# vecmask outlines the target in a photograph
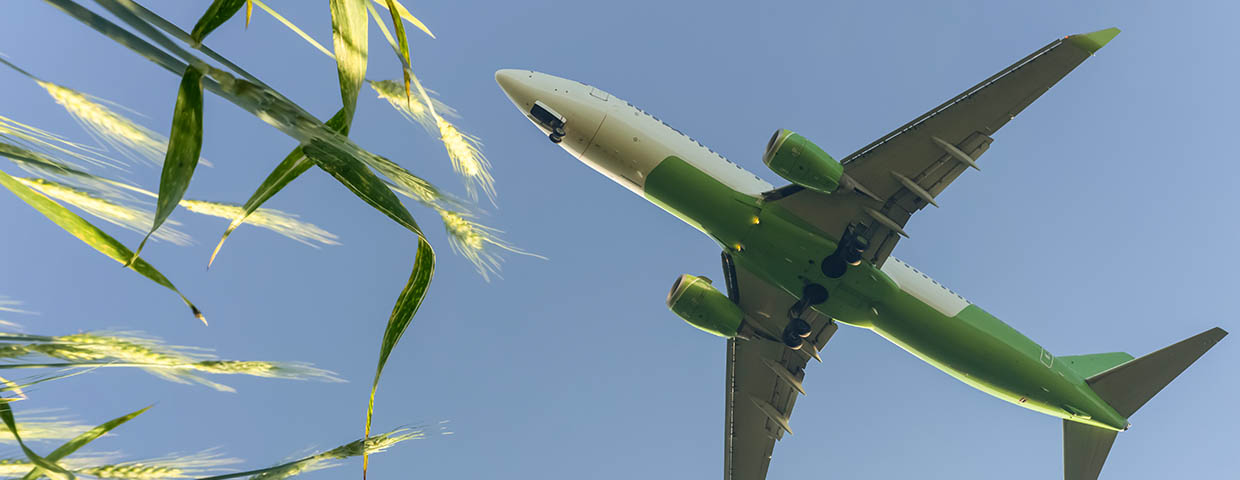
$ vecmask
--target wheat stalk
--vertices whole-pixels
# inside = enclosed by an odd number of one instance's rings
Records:
[[[403,84],[397,80],[383,80],[381,81],[368,81],[368,83],[377,94],[379,98],[386,101],[403,116],[407,119],[422,126],[429,134],[436,134],[438,129],[429,109],[418,97],[406,96]],[[456,111],[436,98],[432,97],[432,101],[435,111],[449,117],[457,117]],[[434,94],[434,90],[428,90],[428,93]]]
[[[284,379],[313,379],[323,381],[342,381],[332,372],[301,363],[218,360],[204,350],[190,347],[165,345],[154,339],[132,334],[116,334],[104,335],[86,332],[72,335],[52,337],[11,334],[0,334],[0,342],[11,342],[0,345],[0,358],[18,358],[31,354],[37,354],[69,362],[62,364],[0,364],[0,368],[36,368],[137,367],[162,378],[179,383],[198,383],[223,391],[234,391],[229,387],[203,378],[199,374],[235,374]],[[15,343],[23,341],[34,342],[26,344]]]
[[[17,424],[23,440],[41,440],[64,439],[72,438],[83,431],[87,430],[91,427],[82,424],[53,417],[31,417],[25,419]],[[0,433],[0,442],[11,442],[15,440],[11,432],[4,428]]]
[[[498,276],[503,258],[490,248],[492,247],[512,253],[545,259],[545,257],[525,251],[512,245],[498,236],[501,231],[472,221],[471,214],[438,209],[453,250],[471,262],[479,274],[488,282],[492,274]]]
[[[316,247],[315,242],[327,245],[338,245],[337,236],[313,224],[298,220],[296,215],[269,208],[259,208],[248,216],[245,223],[267,229],[309,246]],[[192,200],[182,200],[179,205],[193,212],[205,215],[230,219],[241,216],[244,211],[243,207],[237,205],[215,202]]]
[[[86,191],[46,179],[18,177],[17,180],[27,186],[40,192],[49,197],[60,200],[108,222],[133,231],[144,232],[149,229],[152,222],[152,214],[146,210],[119,204]],[[184,246],[191,244],[191,237],[171,226],[158,229],[153,236],[158,239],[165,240],[177,245]],[[180,225],[177,221],[165,222],[172,225]]]
[[[70,141],[63,137],[23,123],[0,114],[0,137],[11,141],[16,144],[23,144],[35,149],[44,149],[69,156],[93,165],[117,167],[114,161],[103,156],[96,149]],[[0,155],[10,156],[1,151]]]
[[[240,459],[223,457],[221,453],[213,449],[190,455],[170,455],[163,458],[94,466],[74,469],[75,473],[106,479],[148,480],[163,479],[194,478],[217,471],[224,465],[239,463]]]
[[[96,101],[90,96],[64,86],[41,80],[35,82],[40,86],[77,121],[90,133],[128,156],[156,165],[161,164],[165,153],[167,139],[160,135],[134,122]]]

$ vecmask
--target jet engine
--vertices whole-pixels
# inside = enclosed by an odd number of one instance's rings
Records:
[[[740,308],[725,295],[711,285],[711,281],[705,277],[683,274],[676,280],[668,296],[667,305],[672,311],[692,326],[711,334],[727,338],[736,337],[744,315]]]
[[[781,129],[772,136],[763,155],[763,161],[770,169],[785,179],[797,185],[819,192],[829,194],[835,191],[839,187],[843,173],[843,166],[814,144],[807,139],[789,130]]]

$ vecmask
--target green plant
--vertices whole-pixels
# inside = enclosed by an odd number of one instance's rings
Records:
[[[207,263],[213,263],[231,232],[247,222],[310,245],[336,245],[337,236],[284,212],[263,208],[264,203],[313,166],[327,173],[363,201],[412,233],[416,239],[412,272],[397,298],[381,340],[362,440],[272,469],[214,477],[285,478],[335,459],[362,455],[364,468],[368,453],[419,435],[417,430],[370,436],[375,396],[387,360],[426,296],[436,264],[435,254],[421,227],[399,198],[404,197],[440,215],[452,249],[470,261],[484,279],[498,272],[502,251],[530,255],[499,238],[498,231],[477,223],[471,204],[481,194],[494,203],[494,182],[476,137],[463,132],[448,118],[456,115],[414,75],[405,26],[406,21],[433,38],[429,29],[396,0],[330,0],[333,46],[331,52],[260,0],[214,0],[189,33],[132,0],[94,0],[95,5],[120,21],[120,25],[73,0],[45,0],[48,4],[181,78],[168,137],[161,136],[88,94],[30,73],[11,61],[0,59],[8,68],[36,83],[99,141],[136,165],[160,165],[161,174],[157,192],[97,173],[97,169],[130,168],[129,162],[13,119],[0,116],[0,154],[32,176],[14,176],[0,170],[0,185],[68,232],[129,269],[176,293],[205,324],[204,313],[141,255],[150,239],[182,245],[189,237],[176,230],[178,210],[231,219]],[[59,464],[68,454],[146,410],[140,410],[85,433],[43,458],[25,446],[9,402],[25,398],[22,387],[104,368],[140,368],[169,380],[200,383],[221,390],[229,388],[206,379],[204,375],[243,374],[271,377],[335,379],[331,373],[301,364],[218,360],[182,347],[167,347],[149,338],[112,334],[45,336],[0,333],[0,370],[26,368],[61,369],[23,384],[4,380],[3,390],[13,395],[0,400],[0,414],[30,463],[0,461],[0,468],[29,468],[25,477],[73,478],[74,472],[101,478],[185,477],[198,470],[169,463]],[[203,43],[210,34],[245,7],[247,27],[256,4],[337,62],[342,108],[324,122]],[[246,110],[296,141],[296,145],[242,205],[184,198],[201,158],[204,116],[203,97],[212,93]],[[468,201],[456,198],[389,159],[362,148],[347,137],[364,83],[390,105],[440,140],[453,167],[464,180]],[[402,66],[402,80],[367,80],[368,24],[374,19]],[[146,233],[134,250],[61,203],[125,229]],[[387,10],[392,31],[375,5]]]

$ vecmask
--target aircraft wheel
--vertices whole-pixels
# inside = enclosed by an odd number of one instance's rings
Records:
[[[806,338],[812,334],[812,326],[804,320],[800,318],[793,318],[787,327],[788,330],[800,338]]]
[[[821,266],[822,273],[829,278],[840,278],[845,274],[848,266],[844,259],[833,254],[823,259]]]
[[[813,283],[803,286],[802,298],[806,305],[810,306],[822,304],[829,298],[829,293],[826,288],[821,285]]]
[[[557,144],[561,143],[563,137],[554,133],[553,133],[549,135],[549,138],[551,142]]]
[[[786,328],[782,336],[783,343],[791,350],[798,350],[803,347],[804,339],[796,334],[790,329]]]

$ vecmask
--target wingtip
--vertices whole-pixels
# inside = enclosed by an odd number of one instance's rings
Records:
[[[1089,33],[1070,35],[1066,38],[1068,41],[1092,54],[1099,50],[1119,34],[1121,30],[1117,28],[1114,27]]]

